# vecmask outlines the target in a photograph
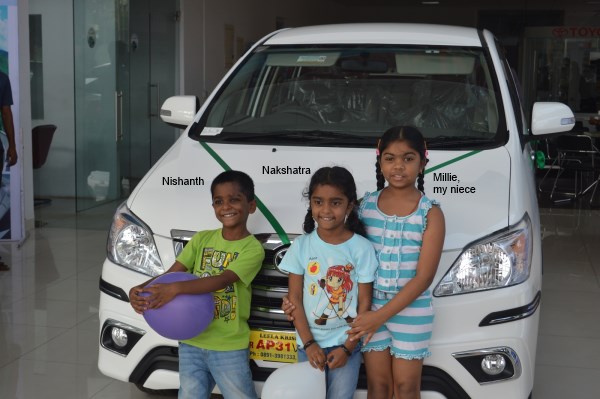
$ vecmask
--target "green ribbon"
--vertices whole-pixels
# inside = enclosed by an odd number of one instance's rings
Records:
[[[255,195],[256,205],[274,229],[281,240],[283,244],[290,244],[289,237],[285,231],[274,216],[259,198],[259,197]],[[442,163],[425,170],[424,174],[427,174],[474,155],[482,151],[477,149],[476,151],[472,151]],[[232,168],[205,142],[200,141],[200,143],[205,150],[214,158],[224,170],[232,170]]]
[[[476,150],[467,153],[455,158],[453,158],[447,161],[432,167],[425,170],[424,174],[427,174],[459,161],[477,154],[478,153],[482,151],[480,150]]]

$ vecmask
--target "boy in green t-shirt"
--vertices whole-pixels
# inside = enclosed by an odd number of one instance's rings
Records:
[[[217,176],[211,184],[212,204],[217,218],[222,224],[222,228],[210,231],[203,231],[196,233],[167,272],[189,272],[201,278],[196,280],[155,285],[146,287],[154,278],[129,290],[130,302],[136,312],[142,314],[146,309],[159,308],[179,294],[196,294],[213,292],[216,305],[214,319],[202,333],[191,339],[179,343],[179,369],[180,381],[179,398],[209,398],[216,383],[225,399],[251,398],[255,399],[256,395],[249,366],[249,329],[247,320],[250,314],[251,282],[260,269],[264,258],[264,250],[261,244],[246,228],[248,216],[256,211],[253,180],[241,171],[226,171]],[[142,292],[149,293],[149,296],[140,296]]]

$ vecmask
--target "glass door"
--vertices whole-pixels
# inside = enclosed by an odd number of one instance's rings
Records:
[[[83,0],[74,2],[75,60],[75,99],[76,197],[76,210],[81,211],[128,196],[130,192],[149,169],[175,140],[176,130],[160,121],[158,114],[162,103],[166,98],[175,94],[176,70],[175,65],[177,1],[145,0]]]
[[[130,115],[131,93],[130,89],[131,71],[130,60],[131,56],[130,33],[130,3],[126,0],[117,0],[116,52],[117,56],[116,71],[116,104],[117,132],[116,136],[117,146],[119,178],[117,182],[120,198],[125,198],[129,196],[131,190],[129,180],[131,173],[131,152]]]
[[[130,82],[131,94],[130,111],[130,128],[131,134],[130,159],[135,160],[131,165],[131,175],[127,178],[132,189],[145,174],[173,143],[175,139],[176,130],[160,120],[159,116],[160,108],[165,99],[175,94],[176,72],[175,63],[177,6],[175,1],[153,0],[130,0]]]

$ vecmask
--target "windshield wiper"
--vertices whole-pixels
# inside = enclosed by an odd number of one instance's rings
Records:
[[[487,145],[495,143],[495,138],[488,138],[468,136],[438,136],[430,138],[426,138],[427,148],[444,148],[467,147],[478,147],[483,145]]]
[[[332,142],[337,142],[341,145],[347,144],[366,143],[375,143],[375,138],[371,137],[359,136],[348,133],[320,130],[281,130],[279,131],[260,133],[254,133],[224,132],[214,137],[222,141],[249,142],[259,142],[286,143],[299,141],[304,142],[308,145],[313,144],[320,144]]]

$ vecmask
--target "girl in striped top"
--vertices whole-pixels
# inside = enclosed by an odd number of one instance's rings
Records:
[[[424,195],[423,179],[427,153],[424,138],[418,130],[412,127],[393,127],[384,133],[378,143],[376,169],[378,192],[365,194],[360,206],[359,215],[367,230],[367,237],[374,245],[379,262],[374,287],[371,311],[358,315],[349,333],[354,340],[364,337],[363,355],[367,371],[369,398],[420,398],[420,387],[423,359],[430,355],[428,348],[432,330],[433,314],[430,288],[440,259],[445,233],[444,216],[437,203]]]

